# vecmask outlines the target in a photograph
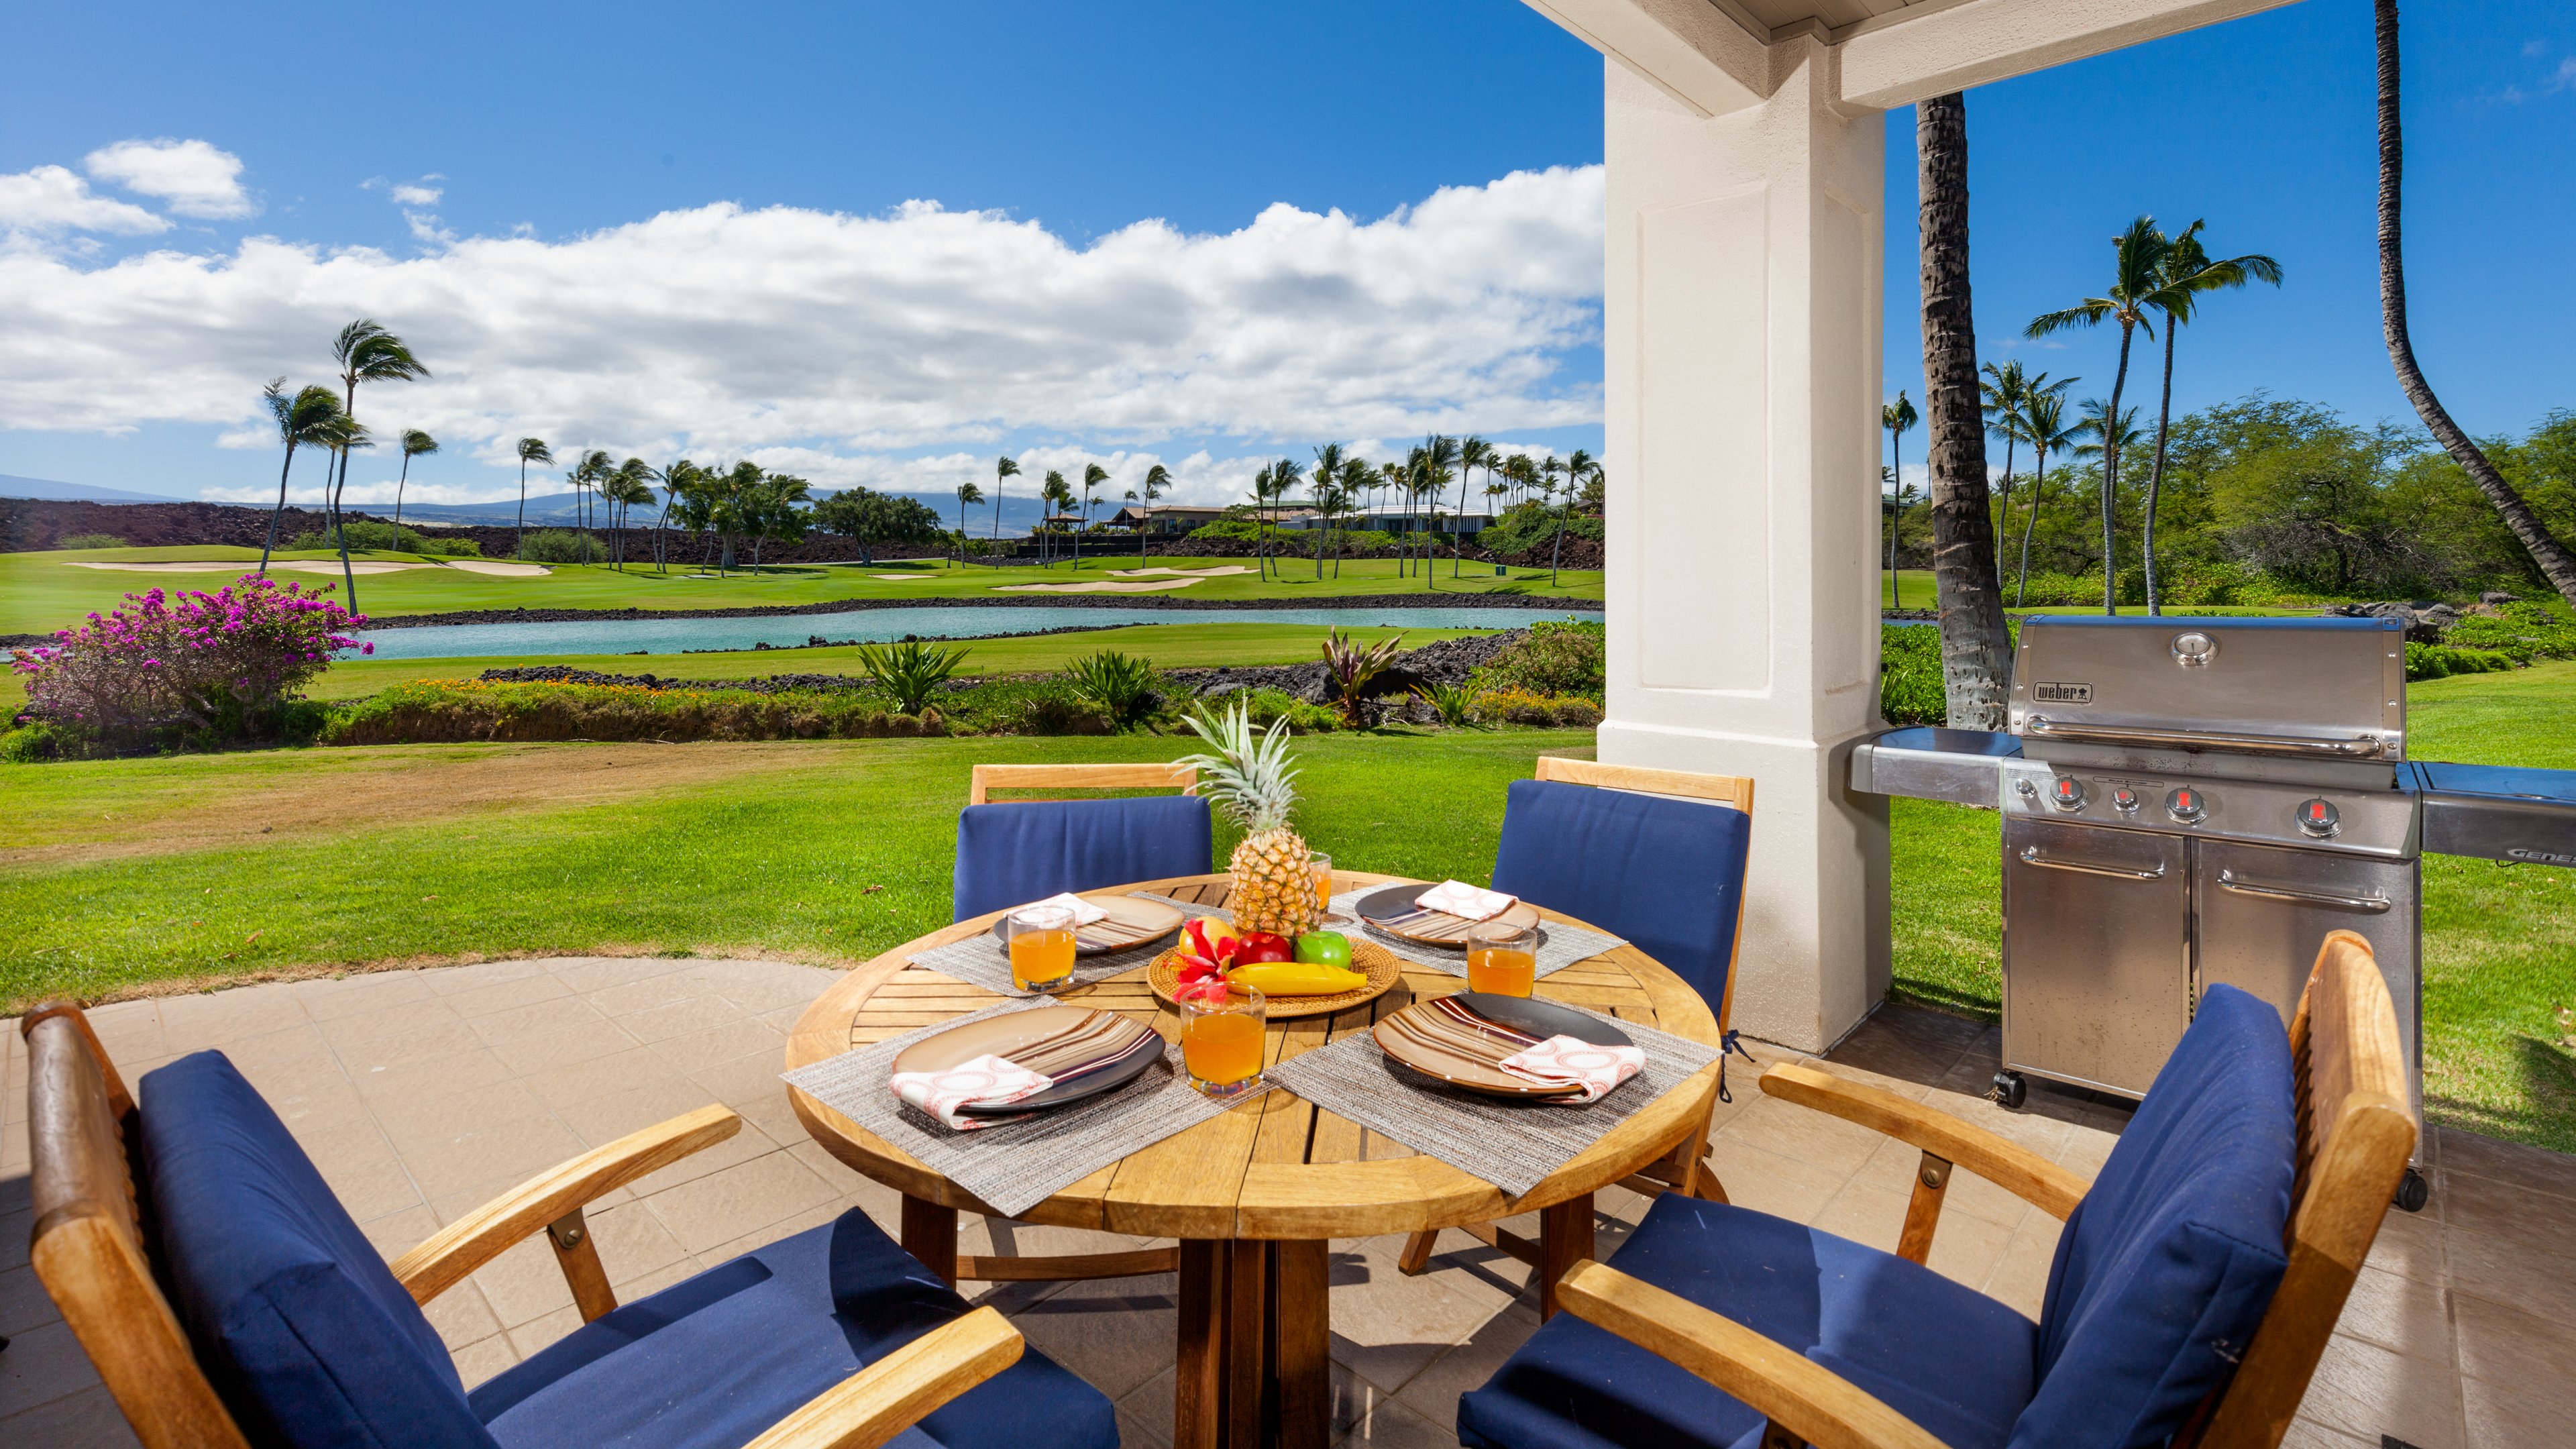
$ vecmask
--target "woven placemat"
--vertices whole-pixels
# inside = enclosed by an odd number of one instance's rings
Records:
[[[1034,1000],[1039,994],[1020,989],[1013,980],[1007,953],[1001,942],[987,931],[946,945],[925,949],[907,958],[910,963],[1018,1000]],[[1138,947],[1090,956],[1077,956],[1071,980],[1049,989],[1058,990],[1089,985],[1146,965],[1177,942],[1177,937]],[[1224,910],[1178,901],[1151,892],[1139,891],[1128,894],[1175,907],[1187,915],[1211,915],[1228,918]]]
[[[1510,1196],[1520,1197],[1627,1119],[1718,1058],[1718,1049],[1642,1025],[1606,1017],[1646,1052],[1644,1070],[1596,1102],[1577,1107],[1497,1098],[1461,1090],[1393,1063],[1378,1047],[1373,1034],[1363,1031],[1280,1063],[1267,1074],[1271,1081],[1313,1104],[1494,1184]]]
[[[1539,928],[1541,940],[1536,956],[1535,976],[1541,978],[1627,943],[1624,938],[1558,921],[1542,921]],[[1355,902],[1383,886],[1370,886],[1333,897],[1331,909],[1359,921],[1359,933],[1405,960],[1462,977],[1466,975],[1465,949],[1449,949],[1409,940],[1379,929],[1358,916]]]
[[[1045,996],[1009,1002],[841,1054],[781,1075],[785,1079],[1009,1217],[1015,1216],[1105,1166],[1216,1116],[1266,1091],[1270,1083],[1226,1102],[1213,1101],[1188,1086],[1177,1044],[1166,1044],[1163,1061],[1128,1085],[1097,1098],[993,1127],[960,1133],[897,1098],[889,1086],[894,1056],[913,1043],[977,1020],[1059,1003]]]

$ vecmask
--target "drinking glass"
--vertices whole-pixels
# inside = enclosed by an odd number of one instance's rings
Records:
[[[1319,918],[1331,915],[1333,891],[1332,886],[1333,863],[1329,855],[1318,853],[1312,856],[1312,870],[1317,892]]]
[[[1467,980],[1471,991],[1526,998],[1533,995],[1538,934],[1535,927],[1491,919],[1471,925],[1466,936]]]
[[[1242,1095],[1259,1086],[1263,1054],[1267,1002],[1259,990],[1230,982],[1219,989],[1204,989],[1181,994],[1176,1001],[1181,1021],[1184,1062],[1192,1087],[1211,1098],[1224,1099]]]
[[[1043,992],[1064,985],[1072,976],[1075,957],[1074,914],[1065,906],[1040,904],[1021,908],[1005,916],[1004,927],[1014,983],[1022,991]]]

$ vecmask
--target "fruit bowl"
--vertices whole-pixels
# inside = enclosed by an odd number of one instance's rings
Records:
[[[1330,995],[1296,996],[1274,994],[1266,996],[1266,1010],[1269,1020],[1295,1019],[1332,1014],[1360,1006],[1386,993],[1402,980],[1403,963],[1384,948],[1363,940],[1354,940],[1352,968],[1363,972],[1367,979],[1363,987]],[[1148,966],[1148,983],[1154,995],[1165,1004],[1174,1003],[1180,969],[1188,959],[1185,951],[1177,948],[1160,953]]]

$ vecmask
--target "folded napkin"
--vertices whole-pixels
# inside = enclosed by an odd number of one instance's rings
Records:
[[[1634,1046],[1619,1047],[1590,1044],[1569,1034],[1549,1038],[1497,1063],[1504,1072],[1546,1085],[1577,1085],[1581,1094],[1555,1099],[1557,1105],[1582,1105],[1595,1101],[1644,1068],[1644,1051]]]
[[[891,1076],[891,1087],[901,1100],[934,1116],[952,1130],[969,1131],[997,1125],[1013,1117],[964,1116],[960,1109],[971,1104],[1015,1102],[1054,1086],[1053,1078],[1026,1069],[1006,1058],[990,1053],[941,1071],[896,1072]]]
[[[1107,911],[1071,893],[1063,893],[1030,904],[1034,906],[1060,906],[1072,912],[1074,926],[1078,927],[1096,923],[1106,918]],[[1016,909],[1026,910],[1031,907],[1024,906]]]
[[[1517,897],[1477,887],[1453,879],[1445,881],[1426,891],[1415,900],[1418,908],[1446,913],[1472,921],[1480,921],[1502,914],[1517,903]]]

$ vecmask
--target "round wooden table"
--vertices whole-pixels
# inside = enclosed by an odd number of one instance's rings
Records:
[[[1627,1120],[1521,1197],[1509,1197],[1489,1183],[1277,1089],[1106,1167],[1019,1215],[1021,1221],[1179,1240],[1176,1249],[1067,1258],[958,1258],[957,1211],[992,1211],[941,1175],[800,1090],[789,1089],[798,1116],[821,1146],[857,1171],[903,1193],[903,1245],[947,1279],[1049,1279],[1179,1272],[1176,1449],[1322,1449],[1329,1427],[1327,1240],[1462,1226],[1532,1262],[1540,1276],[1543,1311],[1553,1312],[1556,1279],[1593,1250],[1593,1192],[1667,1158],[1688,1170],[1699,1159],[1720,1070],[1714,1063]],[[788,1069],[995,1005],[998,994],[910,964],[912,954],[988,931],[998,911],[919,937],[848,972],[805,1012],[787,1046]],[[1536,993],[1717,1046],[1718,1027],[1708,1004],[1686,983],[1636,948],[1623,946],[1540,979]],[[1338,1015],[1271,1022],[1265,1059],[1273,1064],[1360,1030],[1416,999],[1463,990],[1462,978],[1408,964],[1403,982],[1376,1000]],[[1177,1017],[1150,992],[1143,967],[1105,981],[1053,993],[1058,999],[1127,1012],[1174,1036]],[[1226,903],[1231,877],[1218,873],[1128,885],[1212,907]],[[1530,1245],[1486,1225],[1539,1209],[1541,1237]],[[1334,892],[1404,879],[1358,872],[1335,872]]]

